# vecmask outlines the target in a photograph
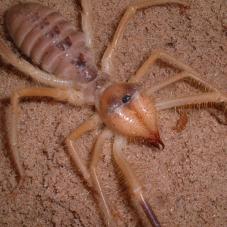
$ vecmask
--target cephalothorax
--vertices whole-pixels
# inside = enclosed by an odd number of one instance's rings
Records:
[[[83,32],[76,32],[72,25],[54,10],[34,3],[19,4],[11,8],[6,15],[6,25],[9,33],[18,48],[37,65],[43,70],[41,70],[15,55],[4,43],[0,38],[0,55],[2,59],[39,82],[52,87],[29,88],[16,91],[12,96],[11,100],[12,108],[10,134],[10,143],[17,170],[20,177],[20,182],[25,178],[24,170],[21,164],[16,146],[17,142],[16,128],[18,115],[18,103],[21,98],[32,96],[48,96],[60,101],[66,101],[74,105],[94,105],[97,113],[73,132],[65,139],[72,159],[88,184],[96,190],[100,200],[100,205],[104,214],[107,225],[116,226],[111,214],[107,201],[100,186],[96,171],[97,162],[105,140],[115,135],[113,147],[114,158],[127,180],[132,196],[144,211],[152,225],[156,226],[160,225],[146,199],[141,186],[123,155],[121,151],[126,142],[125,138],[150,145],[160,146],[164,147],[163,143],[160,138],[158,127],[158,111],[174,107],[212,102],[216,103],[227,102],[227,94],[223,94],[199,78],[198,74],[191,68],[165,53],[160,51],[154,52],[139,69],[136,74],[131,77],[127,83],[115,83],[110,81],[112,70],[112,55],[130,18],[135,14],[136,10],[150,6],[171,3],[187,6],[185,2],[178,0],[142,0],[130,5],[120,22],[112,41],[106,50],[101,62],[101,71],[96,67],[92,51],[92,35],[90,21],[90,4],[88,0],[80,0],[83,9],[82,18],[82,26]],[[191,79],[209,92],[198,95],[178,98],[160,102],[155,102],[151,96],[154,92],[180,80]],[[147,73],[150,66],[158,60],[161,60],[178,69],[180,72],[171,78],[144,91],[138,83],[143,76]],[[84,164],[74,147],[73,142],[85,133],[102,125],[107,125],[98,137],[95,145],[93,158],[89,170]]]

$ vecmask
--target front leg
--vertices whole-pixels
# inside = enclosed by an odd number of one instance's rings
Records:
[[[223,93],[210,92],[208,93],[207,93],[195,95],[173,99],[168,100],[164,101],[157,102],[155,105],[158,111],[176,107],[185,106],[198,105],[208,103],[227,103],[227,93],[221,94]]]
[[[43,97],[50,97],[56,99],[54,100],[63,101],[67,101],[75,105],[75,104],[82,105],[84,101],[83,100],[82,96],[80,93],[73,90],[56,88],[24,88],[26,89],[21,89],[15,92],[14,93],[11,98],[11,111],[10,116],[9,139],[9,143],[11,148],[13,161],[14,161],[17,172],[19,176],[19,187],[23,181],[25,176],[24,171],[24,169],[22,165],[19,157],[19,153],[17,149],[17,125],[19,110],[19,102],[22,98],[27,97],[32,97],[36,96]]]
[[[181,80],[187,79],[191,80],[200,86],[201,86],[207,90],[212,91],[218,92],[218,89],[215,88],[205,81],[201,79],[199,73],[198,73],[192,68],[174,57],[163,51],[155,50],[150,56],[137,71],[135,75],[132,76],[129,80],[129,82],[133,83],[137,83],[142,80],[142,79],[148,72],[151,66],[153,65],[159,60],[170,65],[175,68],[181,71],[181,72],[175,75],[169,79],[146,90],[146,93],[149,95],[173,83],[177,82]]]
[[[156,51],[150,55],[150,56],[130,79],[129,82],[139,82],[148,72],[151,66],[159,60],[168,64],[181,71],[177,74],[164,81],[157,84],[145,90],[146,95],[150,96],[154,93],[172,84],[182,80],[187,80],[191,81],[204,89],[206,93],[190,96],[167,100],[156,103],[156,107],[158,110],[162,110],[170,108],[190,105],[194,105],[198,104],[198,105],[206,103],[218,103],[227,102],[227,94],[221,92],[216,88],[209,83],[200,78],[199,74],[193,69],[189,66],[183,63],[177,59],[171,56],[167,53],[162,51]]]

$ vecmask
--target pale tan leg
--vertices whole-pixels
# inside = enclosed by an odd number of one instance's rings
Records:
[[[171,84],[172,84],[181,80],[188,78],[190,74],[186,72],[180,72],[166,80],[164,80],[164,81],[157,84],[152,87],[149,88],[145,90],[146,95],[150,96],[155,92],[160,90],[170,85]]]
[[[81,173],[83,177],[90,187],[92,187],[93,183],[92,185],[90,174],[87,168],[81,159],[77,151],[73,145],[73,142],[87,132],[93,130],[99,126],[101,125],[101,121],[98,115],[95,114],[88,120],[81,125],[73,132],[72,132],[66,140],[66,144],[68,148],[71,159],[72,157],[73,162],[78,168]]]
[[[19,154],[17,148],[17,122],[19,110],[19,102],[21,98],[35,96],[42,96],[51,97],[59,101],[67,101],[76,104],[76,101],[81,101],[80,105],[81,104],[83,103],[82,100],[79,100],[79,97],[76,92],[72,93],[68,89],[50,88],[26,88],[17,91],[12,95],[11,100],[11,105],[12,110],[11,119],[10,123],[11,123],[9,134],[10,146],[11,146],[13,161],[14,159],[15,164],[19,177],[19,186],[22,181],[23,181],[24,177],[24,170],[20,161]]]
[[[186,97],[182,97],[165,101],[161,101],[155,104],[158,110],[162,110],[174,107],[210,103],[218,103],[227,102],[226,99],[227,94],[223,94],[216,88],[212,86],[205,81],[199,78],[199,74],[194,70],[190,66],[186,65],[175,58],[164,52],[160,51],[156,51],[149,57],[139,69],[134,76],[130,78],[129,82],[139,82],[148,72],[151,66],[158,60],[165,62],[178,69],[182,71],[181,72],[166,80],[152,87],[145,90],[145,92],[149,97],[155,92],[173,83],[177,82],[181,80],[190,80],[196,83],[204,88],[209,93],[200,94]]]
[[[112,134],[109,130],[105,129],[99,136],[96,142],[94,149],[94,153],[92,159],[92,161],[90,167],[90,174],[89,171],[81,159],[78,153],[74,147],[73,142],[87,132],[96,128],[101,125],[101,121],[98,116],[99,115],[95,115],[80,126],[66,139],[66,143],[69,150],[70,155],[75,165],[77,166],[83,177],[88,184],[88,186],[93,187],[97,193],[100,207],[104,215],[104,220],[108,227],[115,227],[116,225],[113,218],[106,199],[102,190],[96,171],[97,164],[100,157],[100,153],[102,152],[104,142],[112,136]]]
[[[165,101],[161,101],[155,104],[155,105],[158,111],[163,110],[175,107],[195,105],[197,104],[214,103],[227,103],[227,93],[221,94],[222,93],[213,92],[209,92],[207,93],[196,95],[186,97],[182,97]]]
[[[114,158],[117,164],[121,170],[127,181],[133,199],[135,199],[135,202],[142,207],[142,208],[151,224],[155,227],[159,227],[160,225],[159,221],[155,215],[146,199],[144,198],[144,194],[142,188],[142,186],[138,180],[130,167],[128,162],[127,161],[123,156],[122,151],[123,148],[126,144],[126,139],[120,136],[116,135],[114,141],[113,148],[113,152]]]
[[[42,83],[46,85],[55,87],[64,88],[73,87],[75,82],[74,81],[64,80],[59,79],[54,75],[45,72],[39,69],[28,62],[19,57],[14,53],[12,51],[9,47],[4,44],[4,40],[0,37],[0,58],[2,58],[2,60],[8,64],[10,64],[16,68],[20,71],[31,77],[33,79]]]
[[[103,146],[106,140],[111,138],[112,134],[108,129],[105,129],[99,136],[96,142],[94,149],[94,151],[90,168],[91,175],[93,186],[99,197],[100,207],[103,212],[107,226],[111,226],[112,227],[116,226],[116,223],[115,223],[108,205],[107,199],[105,197],[98,178],[96,170],[98,162],[100,158],[100,155],[103,149]]]
[[[101,62],[102,71],[111,74],[112,66],[112,56],[115,49],[119,41],[123,35],[123,33],[130,19],[135,15],[136,11],[144,8],[153,6],[157,5],[170,4],[172,3],[177,4],[184,6],[188,6],[189,5],[185,2],[181,0],[141,0],[134,3],[129,6],[121,19],[119,23],[116,31],[113,38],[112,42],[108,45],[107,49],[106,49]]]
[[[199,74],[189,66],[181,62],[175,58],[166,53],[162,51],[155,51],[155,52],[150,55],[150,56],[138,70],[135,75],[132,76],[129,80],[129,82],[135,83],[140,81],[144,75],[145,76],[147,74],[152,64],[153,65],[158,60],[160,60],[182,71],[182,72],[159,84],[154,87],[147,90],[145,93],[150,94],[171,84],[172,83],[176,82],[183,79],[190,79],[196,82],[197,82],[198,85],[202,86],[208,90],[218,92],[218,89],[215,88],[211,86],[205,81],[199,78]]]
[[[81,0],[82,12],[82,29],[86,36],[86,43],[87,47],[92,48],[92,33],[91,18],[91,14],[90,16],[91,10],[91,4],[90,0]]]

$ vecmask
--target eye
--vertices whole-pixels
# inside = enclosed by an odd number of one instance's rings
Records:
[[[131,96],[130,95],[126,95],[122,97],[122,102],[125,103],[129,102],[131,98]]]

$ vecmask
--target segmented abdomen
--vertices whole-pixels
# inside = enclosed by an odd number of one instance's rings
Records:
[[[28,3],[24,4],[20,4],[13,7],[6,13],[6,25],[10,35],[19,49],[36,64],[46,71],[53,74],[62,79],[71,80],[75,80],[78,84],[83,83],[87,83],[95,79],[97,75],[97,70],[94,64],[93,58],[90,50],[86,47],[84,33],[76,31],[74,27],[59,13],[52,9],[35,3]]]

